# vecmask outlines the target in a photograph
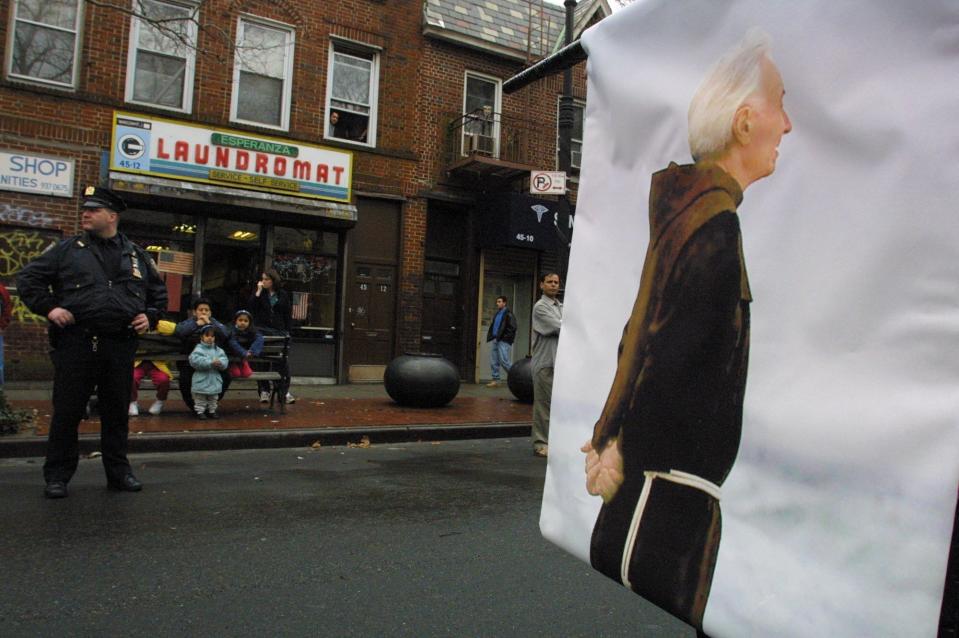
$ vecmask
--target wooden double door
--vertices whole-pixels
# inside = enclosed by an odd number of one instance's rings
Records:
[[[353,264],[348,292],[346,320],[347,365],[385,365],[391,360],[394,331],[396,295],[395,286],[396,266],[357,262]]]

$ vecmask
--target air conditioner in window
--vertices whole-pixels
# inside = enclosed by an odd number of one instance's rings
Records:
[[[495,152],[495,139],[491,136],[476,134],[468,134],[465,135],[464,144],[466,154],[476,153],[489,156],[493,156]]]

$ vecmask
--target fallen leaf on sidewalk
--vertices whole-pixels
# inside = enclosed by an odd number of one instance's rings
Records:
[[[371,444],[369,437],[364,435],[361,439],[359,443],[351,443],[353,442],[348,443],[348,447],[357,448],[370,448]]]

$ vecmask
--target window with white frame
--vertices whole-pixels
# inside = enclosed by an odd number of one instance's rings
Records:
[[[130,50],[127,77],[127,101],[189,112],[192,106],[192,94],[197,36],[196,23],[199,6],[158,0],[134,0],[134,17],[132,22]]]
[[[581,166],[582,157],[583,127],[585,104],[581,102],[573,102],[573,125],[571,133],[570,147],[571,161],[571,169],[578,170]],[[557,109],[557,159],[559,152],[559,112]]]
[[[375,143],[379,55],[375,50],[334,40],[331,44],[327,99],[327,124],[325,134],[327,138],[371,145]]]
[[[245,17],[239,21],[235,60],[231,120],[286,130],[289,126],[289,119],[293,66],[294,32],[292,28],[264,20]]]
[[[463,137],[463,148],[462,153],[466,155],[474,152],[493,157],[499,157],[499,113],[501,102],[501,83],[498,79],[467,72],[464,84]]]
[[[577,169],[581,168],[584,122],[584,105],[580,103],[574,103],[573,114],[574,112],[574,119],[571,137],[571,167]]]
[[[79,52],[79,29],[82,13],[80,0],[14,0],[13,37],[9,39],[8,52],[8,77],[36,81],[53,85],[71,88],[76,86],[77,70],[77,60]]]

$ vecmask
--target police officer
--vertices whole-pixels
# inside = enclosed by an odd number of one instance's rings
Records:
[[[53,412],[44,471],[46,498],[67,497],[67,484],[77,469],[79,457],[78,425],[90,396],[96,386],[101,417],[101,452],[109,489],[136,492],[143,488],[133,474],[127,456],[128,420],[127,408],[132,384],[132,366],[137,346],[137,336],[155,326],[167,303],[167,291],[151,258],[117,230],[119,213],[127,207],[121,198],[107,188],[89,186],[85,189],[81,218],[82,234],[58,243],[22,269],[17,278],[18,294],[32,312],[48,318],[54,368]]]

